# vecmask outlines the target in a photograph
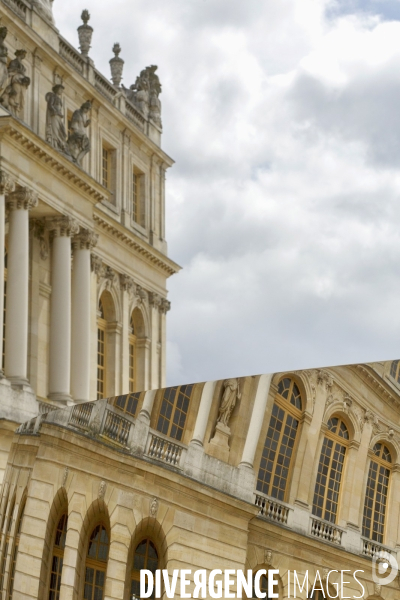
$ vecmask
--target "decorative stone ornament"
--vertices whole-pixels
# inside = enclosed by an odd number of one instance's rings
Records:
[[[105,493],[106,493],[107,485],[105,481],[101,481],[98,492],[98,499],[104,499]]]
[[[156,518],[159,506],[158,498],[154,497],[150,505],[150,515],[151,517]]]
[[[81,52],[84,57],[87,57],[91,46],[91,42],[93,33],[93,28],[87,23],[90,19],[90,12],[86,9],[82,11],[81,17],[83,24],[78,27],[78,34]]]
[[[29,210],[38,206],[38,194],[32,190],[28,188],[21,187],[10,193],[7,198],[7,207],[12,210],[16,209],[20,209]]]
[[[64,487],[65,488],[69,473],[69,468],[67,467],[65,467],[63,475],[62,483],[62,487]]]
[[[26,68],[22,62],[26,56],[27,51],[23,49],[18,49],[15,53],[15,57],[9,64],[7,70],[7,82],[3,94],[1,95],[0,102],[6,109],[10,111],[12,115],[21,118],[23,114],[25,102],[25,97],[26,91],[30,84],[30,78],[26,76]]]
[[[15,182],[9,174],[2,170],[0,172],[0,194],[4,194],[6,195],[14,191],[15,189]]]
[[[54,25],[54,19],[52,9],[53,0],[32,0],[32,5],[37,11],[40,15]]]
[[[218,414],[217,423],[220,423],[228,428],[230,417],[238,399],[239,401],[241,397],[241,393],[239,389],[239,384],[237,379],[228,379],[224,381],[224,391]]]
[[[57,150],[69,155],[69,152],[67,144],[67,134],[65,128],[62,95],[64,88],[63,84],[57,84],[52,88],[52,92],[48,92],[45,97],[47,103],[46,122],[46,141],[54,147]]]
[[[150,118],[157,126],[162,127],[161,114],[161,104],[159,97],[162,89],[160,81],[156,71],[158,67],[154,64],[142,70],[140,74],[137,78],[135,84],[131,85],[129,90],[125,90],[128,100],[136,105],[146,118]]]
[[[119,43],[115,43],[112,49],[115,55],[109,62],[111,69],[111,78],[114,85],[118,87],[120,86],[123,71],[124,61],[119,55],[121,51],[121,47]]]
[[[8,32],[7,27],[3,26],[0,29],[0,98],[5,90],[8,84],[8,75],[7,62],[8,50],[4,43],[6,37]]]
[[[81,166],[82,161],[85,155],[90,151],[91,147],[90,140],[86,133],[86,129],[90,124],[90,120],[87,116],[91,109],[91,102],[87,101],[82,105],[80,109],[75,110],[72,116],[70,128],[70,134],[68,138],[68,150],[71,156],[72,160]]]
[[[266,548],[264,555],[264,561],[266,565],[271,565],[273,560],[273,554],[271,550],[267,549]]]

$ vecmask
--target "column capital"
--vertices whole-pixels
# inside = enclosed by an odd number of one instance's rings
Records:
[[[127,292],[130,294],[134,294],[136,290],[136,285],[133,278],[130,276],[125,274],[121,274],[120,277],[120,282],[121,288],[122,290]]]
[[[7,208],[10,210],[15,210],[20,209],[29,210],[36,207],[38,204],[38,196],[37,192],[25,187],[19,187],[13,191],[8,194],[7,199]]]
[[[99,236],[93,230],[87,229],[81,227],[78,233],[74,236],[73,241],[73,249],[79,249],[84,250],[82,249],[92,250],[97,244]]]
[[[59,216],[47,218],[46,221],[46,229],[50,231],[52,237],[72,237],[79,232],[79,226],[75,219],[64,215]]]
[[[15,189],[15,181],[9,174],[2,170],[0,170],[0,194],[4,194],[7,195],[14,191]]]
[[[159,309],[162,314],[165,314],[170,311],[171,307],[171,302],[165,298],[162,298],[161,303]]]
[[[148,294],[149,304],[151,307],[158,308],[161,306],[162,300],[161,296],[158,294],[154,292],[149,292]]]

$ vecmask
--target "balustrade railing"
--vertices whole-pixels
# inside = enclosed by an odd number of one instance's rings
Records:
[[[59,52],[62,57],[81,74],[83,74],[84,68],[84,60],[78,51],[63,38],[61,36],[59,39]]]
[[[93,408],[93,403],[83,403],[85,404],[76,405],[73,409],[68,423],[81,428],[86,428],[88,427]]]
[[[19,16],[22,20],[26,21],[26,17],[27,7],[26,3],[21,0],[3,0],[3,3],[13,10],[13,12]]]
[[[110,101],[113,102],[115,96],[117,92],[113,86],[102,74],[95,70],[95,86],[98,91]]]
[[[373,558],[376,557],[383,557],[386,555],[391,555],[392,551],[386,547],[379,543],[365,538],[361,538],[362,547],[361,551],[362,555]]]
[[[154,458],[171,465],[179,467],[183,448],[179,445],[167,439],[162,438],[152,432],[147,454],[150,458]]]
[[[126,113],[126,117],[136,125],[143,131],[145,127],[145,119],[143,115],[127,100],[125,109]]]
[[[271,520],[275,522],[287,525],[288,521],[289,514],[290,508],[272,498],[256,494],[255,500],[255,504],[259,509],[259,515],[266,517]]]
[[[322,540],[330,542],[338,545],[342,545],[342,538],[343,530],[335,525],[312,516],[311,521],[311,535]]]
[[[104,424],[102,434],[109,439],[118,443],[125,446],[127,445],[130,432],[131,428],[131,422],[117,414],[107,410]]]

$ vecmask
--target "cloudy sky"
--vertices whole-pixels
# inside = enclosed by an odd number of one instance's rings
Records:
[[[54,0],[54,14],[61,33],[76,46],[81,9],[89,8],[94,34],[91,55],[98,69],[108,75],[113,42],[120,42],[125,63],[124,82],[128,87],[144,66],[157,63],[163,87],[163,149],[177,161],[167,178],[167,232],[170,256],[184,268],[167,283],[172,307],[168,320],[168,382],[172,384],[291,369],[396,358],[400,356],[400,0],[94,0]]]

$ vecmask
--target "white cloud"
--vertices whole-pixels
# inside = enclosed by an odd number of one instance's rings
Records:
[[[292,368],[392,358],[396,356],[400,327],[398,306],[400,239],[397,226],[400,216],[400,24],[359,8],[352,14],[333,16],[331,0],[286,0],[271,2],[233,0],[141,1],[115,0],[112,6],[105,0],[88,0],[94,31],[92,57],[106,75],[113,42],[120,41],[125,62],[125,85],[129,85],[146,64],[158,64],[163,87],[164,149],[177,160],[167,179],[167,226],[170,255],[185,268],[168,282],[173,308],[168,318],[170,384]],[[73,0],[66,6],[55,0],[56,21],[62,32],[73,42],[82,4]]]

